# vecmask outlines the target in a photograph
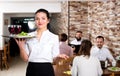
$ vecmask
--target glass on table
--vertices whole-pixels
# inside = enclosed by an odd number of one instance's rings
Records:
[[[75,46],[73,45],[71,45],[72,51],[74,51],[75,50]]]
[[[117,66],[116,65],[116,61],[113,61],[112,64],[113,67]]]

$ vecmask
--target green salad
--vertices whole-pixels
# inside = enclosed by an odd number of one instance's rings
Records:
[[[20,36],[27,36],[29,34],[23,31],[17,35]]]
[[[111,67],[111,70],[115,71],[120,70],[120,68],[118,67]]]
[[[114,70],[118,69],[115,67],[110,68],[113,70]]]

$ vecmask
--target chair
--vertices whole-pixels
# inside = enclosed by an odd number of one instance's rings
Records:
[[[75,57],[71,57],[65,60],[66,59],[59,59],[57,65],[71,65],[74,58]]]
[[[109,76],[115,76],[115,74],[113,73]]]
[[[9,47],[9,43],[7,44],[5,44],[3,48],[2,59],[2,67],[6,67],[4,68],[9,69],[9,65],[8,62],[10,59],[10,54]]]

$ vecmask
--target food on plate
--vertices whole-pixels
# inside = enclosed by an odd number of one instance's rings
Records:
[[[120,71],[120,68],[118,67],[109,67],[108,70],[113,71]]]
[[[71,75],[71,71],[64,71],[65,74],[70,75]]]
[[[110,69],[115,70],[116,70],[116,67],[113,67]]]
[[[22,31],[22,32],[17,35],[19,36],[27,36],[29,34],[27,33]]]
[[[32,38],[36,36],[29,35],[28,33],[27,33],[22,31],[22,32],[14,36],[16,38]]]

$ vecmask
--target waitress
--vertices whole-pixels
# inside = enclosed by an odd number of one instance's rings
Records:
[[[31,35],[37,36],[35,38],[27,39],[15,39],[20,49],[20,55],[23,60],[28,62],[28,65],[26,71],[26,76],[55,76],[54,74],[54,70],[52,65],[53,61],[54,60],[58,57],[67,59],[69,57],[63,54],[59,54],[59,40],[58,36],[50,32],[47,28],[48,24],[50,21],[49,12],[47,10],[43,9],[40,9],[35,12],[35,24],[37,28],[34,32],[28,33]]]

